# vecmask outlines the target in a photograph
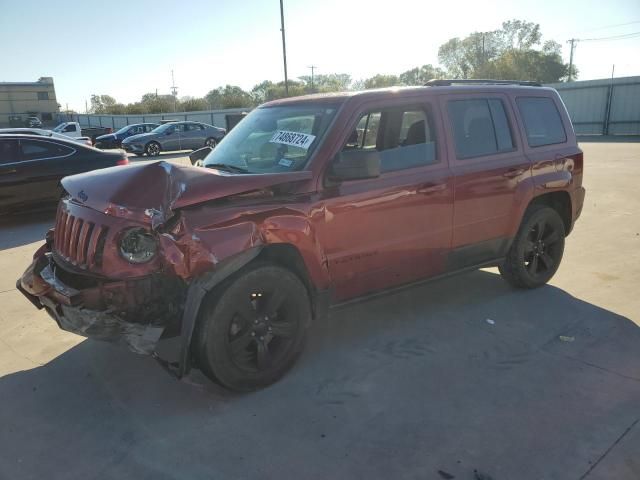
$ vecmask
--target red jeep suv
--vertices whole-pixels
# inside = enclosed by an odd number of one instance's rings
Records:
[[[424,86],[305,96],[274,101],[255,109],[235,127],[215,149],[205,148],[191,155],[205,167],[182,166],[164,161],[147,162],[67,177],[55,224],[17,286],[37,308],[45,308],[62,329],[90,337],[119,342],[139,353],[151,354],[180,378],[194,365],[225,387],[242,391],[266,386],[281,377],[300,355],[311,320],[324,316],[329,306],[374,292],[479,267],[498,266],[503,277],[515,287],[532,288],[543,285],[554,275],[562,258],[565,239],[580,214],[585,192],[582,186],[583,156],[566,110],[556,91],[528,82],[438,80]],[[165,354],[161,347],[170,337],[179,337],[178,348]]]

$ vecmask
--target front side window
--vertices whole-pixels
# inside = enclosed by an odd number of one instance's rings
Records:
[[[528,143],[530,147],[535,147],[560,143],[564,143],[567,139],[562,120],[554,102],[551,98],[545,97],[522,97],[515,99],[522,118],[527,136]]]
[[[280,106],[257,108],[249,114],[229,132],[221,142],[204,160],[204,167],[220,168],[220,166],[227,166],[232,169],[254,173],[272,173],[302,169],[324,136],[337,111],[337,105],[299,105],[295,106]]]
[[[50,158],[62,157],[70,154],[74,151],[70,148],[56,143],[42,141],[28,140],[21,140],[20,144],[22,152],[22,160],[32,160]]]
[[[436,146],[432,123],[427,112],[421,108],[396,108],[369,112],[363,115],[359,120],[356,127],[347,140],[343,150],[359,149],[379,151],[381,160],[381,173],[405,169],[436,163]]]
[[[75,125],[71,124],[70,124],[65,127],[64,128],[63,132],[74,132],[75,130]]]
[[[500,99],[469,99],[448,101],[448,109],[453,131],[456,153],[459,160],[512,151],[514,146],[511,130],[503,103]]]

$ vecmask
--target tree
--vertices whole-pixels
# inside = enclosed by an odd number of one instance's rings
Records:
[[[435,67],[430,64],[426,64],[421,67],[416,67],[400,74],[399,80],[402,85],[423,85],[428,81],[435,78],[442,78],[445,76],[445,72],[439,68]]]
[[[348,74],[336,74],[316,75],[313,78],[313,88],[310,75],[298,77],[304,84],[307,93],[320,92],[328,92],[343,91],[349,89],[351,82],[351,76]]]
[[[209,106],[205,98],[184,97],[180,99],[180,110],[186,112],[193,111],[197,111],[208,110]]]
[[[543,82],[555,82],[568,75],[568,66],[562,62],[559,43],[553,41],[542,44],[542,48],[535,49],[543,42],[539,24],[518,20],[503,21],[501,29],[491,32],[475,32],[464,38],[453,38],[439,47],[438,56],[441,63],[446,67],[448,75],[455,78],[493,78],[500,79],[533,80]]]
[[[106,110],[116,104],[116,100],[112,97],[108,95],[100,95],[92,94],[90,99],[91,105],[90,113],[101,114],[108,113]]]
[[[367,89],[380,88],[394,86],[400,83],[398,76],[394,75],[378,74],[374,76],[365,80],[364,81],[364,88]]]
[[[205,96],[205,100],[212,109],[241,108],[253,106],[253,99],[251,95],[238,86],[227,85],[224,87],[220,87],[209,92]]]

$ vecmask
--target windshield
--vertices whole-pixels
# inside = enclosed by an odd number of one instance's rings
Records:
[[[133,128],[129,125],[128,125],[124,127],[123,127],[115,132],[115,134],[121,134],[125,133],[131,128]]]
[[[65,123],[61,123],[61,124],[57,126],[52,130],[55,132],[61,132],[67,124]]]
[[[175,123],[168,123],[161,125],[152,130],[155,133],[163,133],[167,131],[171,131],[176,128],[175,127]]]
[[[299,170],[303,168],[324,135],[337,110],[336,105],[305,105],[258,108],[241,121],[205,159],[204,166],[225,165],[245,170],[250,173],[272,173]]]

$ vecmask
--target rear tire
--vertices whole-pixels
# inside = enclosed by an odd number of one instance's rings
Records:
[[[211,137],[205,140],[204,147],[206,147],[208,146],[212,148],[215,148],[218,142],[215,138]]]
[[[518,288],[536,288],[545,284],[553,277],[559,266],[563,255],[565,239],[565,230],[564,223],[559,214],[552,208],[542,205],[535,205],[528,208],[525,214],[520,227],[503,263],[499,267],[500,273],[507,282]]]
[[[155,156],[159,156],[161,151],[161,147],[159,143],[152,141],[147,144],[145,148],[145,153],[150,157]]]
[[[196,334],[195,353],[199,366],[209,378],[234,391],[253,391],[267,386],[277,381],[292,367],[303,349],[308,328],[311,321],[311,310],[309,298],[306,288],[297,276],[289,270],[272,264],[258,263],[235,274],[212,291],[204,301],[200,312]]]

